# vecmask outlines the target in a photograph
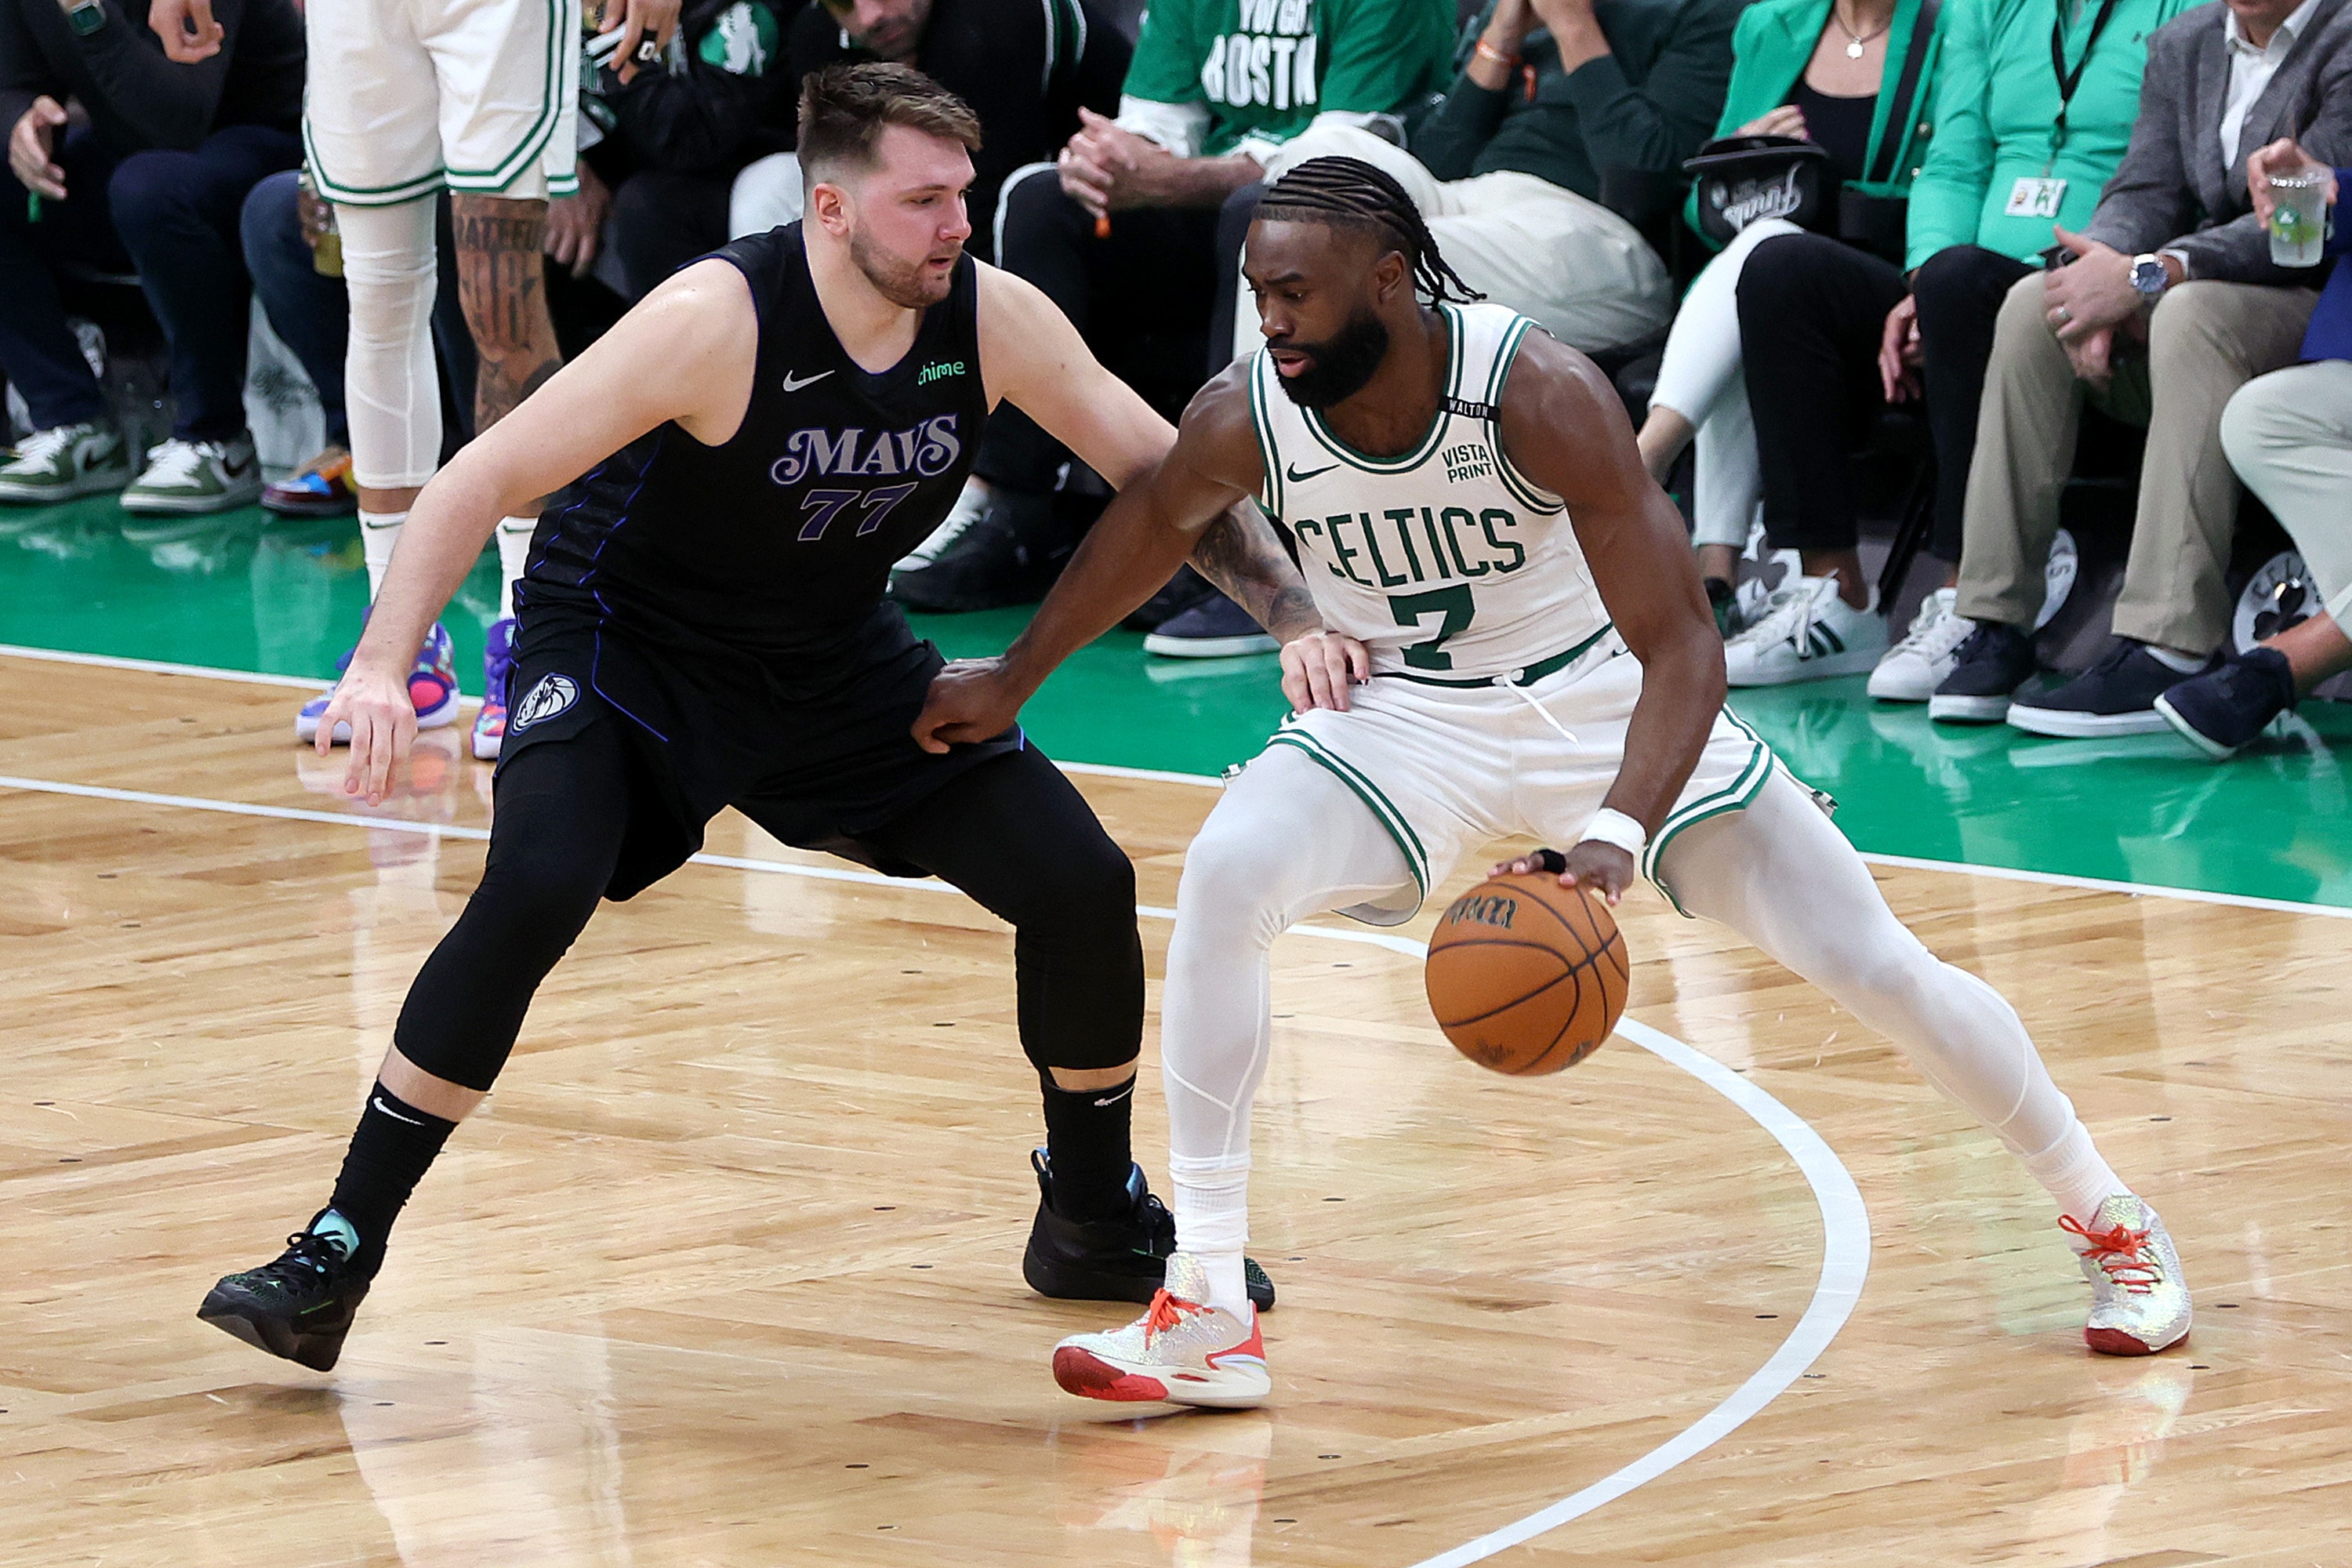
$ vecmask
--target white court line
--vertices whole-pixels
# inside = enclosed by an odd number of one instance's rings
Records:
[[[1778,1100],[1717,1061],[1648,1026],[1624,1018],[1617,1035],[1697,1079],[1748,1114],[1789,1152],[1813,1192],[1824,1226],[1822,1271],[1807,1310],[1783,1342],[1753,1374],[1697,1422],[1643,1456],[1570,1497],[1414,1567],[1461,1568],[1568,1523],[1666,1472],[1710,1447],[1762,1410],[1801,1375],[1830,1344],[1853,1312],[1866,1277],[1871,1243],[1867,1213],[1850,1173],[1815,1131]],[[0,775],[0,788],[271,819],[370,828],[478,841],[489,837],[485,829]],[[959,891],[936,879],[895,879],[875,872],[704,853],[693,856],[691,864],[827,881],[944,893]],[[1426,957],[1425,945],[1401,936],[1301,924],[1286,933],[1371,945],[1417,959]],[[1174,910],[1139,905],[1139,915],[1172,921]]]

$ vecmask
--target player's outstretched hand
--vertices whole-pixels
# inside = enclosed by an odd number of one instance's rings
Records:
[[[338,726],[349,726],[351,757],[343,786],[346,795],[364,795],[370,805],[380,804],[390,791],[393,770],[407,756],[416,733],[415,712],[406,686],[406,668],[389,672],[368,669],[355,660],[340,683],[320,720],[315,744],[320,756],[330,753]]]
[[[1005,675],[1002,658],[991,658],[950,661],[934,676],[922,710],[910,730],[914,739],[925,752],[945,754],[952,744],[986,741],[1011,728],[1027,694]]]
[[[1320,627],[1294,638],[1281,647],[1282,689],[1296,714],[1319,708],[1347,711],[1349,688],[1370,679],[1370,656],[1363,642]]]
[[[1580,842],[1565,855],[1547,847],[1494,866],[1489,876],[1544,873],[1555,875],[1562,887],[1581,888],[1599,893],[1613,909],[1639,870],[1633,857],[1621,847],[1594,840]]]

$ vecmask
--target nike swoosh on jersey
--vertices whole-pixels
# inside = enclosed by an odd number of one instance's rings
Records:
[[[788,372],[782,381],[782,390],[787,393],[797,392],[831,375],[834,372],[830,370],[805,377],[797,377],[793,373]]]
[[[1286,473],[1289,481],[1295,483],[1303,483],[1325,473],[1332,471],[1340,465],[1336,463],[1302,473],[1295,464],[1288,467]]]

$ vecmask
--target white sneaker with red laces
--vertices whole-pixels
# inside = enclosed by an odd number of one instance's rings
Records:
[[[2192,1323],[2192,1306],[2177,1252],[2158,1215],[2137,1196],[2116,1194],[2103,1202],[2088,1227],[2065,1215],[2060,1218],[2094,1290],[2094,1306],[2084,1331],[2085,1342],[2092,1350],[2112,1355],[2143,1355],[2156,1353],[2187,1338]]]
[[[1254,1308],[1245,1321],[1228,1310],[1204,1304],[1208,1283],[1205,1268],[1196,1258],[1179,1250],[1168,1258],[1164,1284],[1143,1316],[1117,1331],[1072,1335],[1056,1345],[1052,1367],[1058,1385],[1073,1394],[1115,1402],[1160,1402],[1220,1408],[1249,1407],[1261,1403],[1271,1391],[1262,1337]]]

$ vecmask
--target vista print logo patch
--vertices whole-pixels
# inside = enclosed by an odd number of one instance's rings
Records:
[[[512,710],[509,723],[513,731],[520,731],[570,710],[578,699],[578,688],[572,679],[559,673],[551,673],[542,677]]]

